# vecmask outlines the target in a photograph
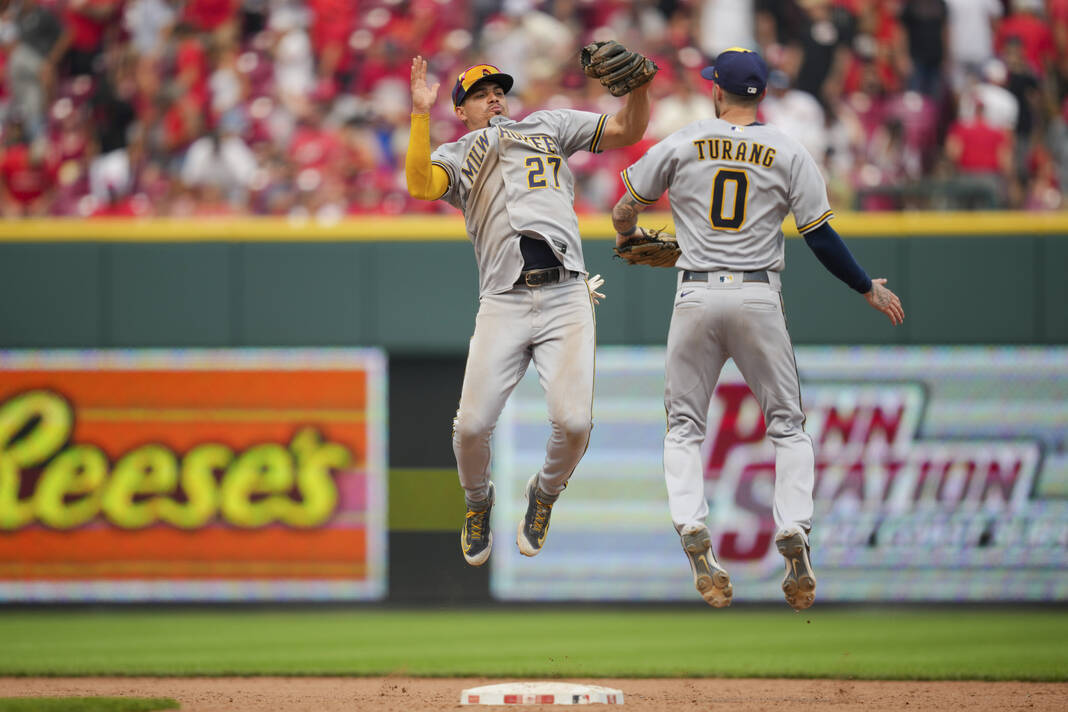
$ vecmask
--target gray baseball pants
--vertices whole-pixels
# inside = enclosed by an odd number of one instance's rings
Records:
[[[460,480],[468,504],[484,501],[488,495],[491,462],[490,441],[495,427],[507,399],[533,361],[547,399],[551,433],[539,479],[539,488],[548,495],[559,495],[586,450],[592,425],[595,337],[594,309],[586,282],[581,276],[567,278],[562,282],[534,287],[520,286],[504,293],[485,295],[481,299],[470,346],[458,412],[454,422],[453,445]]]
[[[668,428],[664,448],[664,466],[671,518],[679,533],[688,524],[704,524],[709,512],[706,498],[701,446],[705,438],[710,402],[722,368],[727,359],[732,357],[759,403],[765,419],[767,435],[775,447],[775,477],[773,517],[779,531],[796,526],[809,530],[813,511],[814,455],[811,437],[804,432],[799,383],[793,349],[782,308],[779,274],[768,271],[769,282],[745,282],[741,272],[709,272],[707,282],[683,282],[681,272],[667,343],[665,389]]]

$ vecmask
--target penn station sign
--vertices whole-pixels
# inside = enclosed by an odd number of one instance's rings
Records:
[[[255,598],[267,600],[376,598],[384,594],[385,506],[385,356],[374,350],[8,352],[0,355],[0,600],[199,599]]]
[[[814,443],[812,560],[819,582],[817,601],[1068,601],[1068,367],[1068,347],[824,347],[802,346],[795,350],[807,431]],[[590,448],[553,513],[553,539],[533,568],[506,547],[496,552],[490,590],[502,600],[699,600],[669,515],[663,473],[664,410],[663,349],[600,349]],[[767,436],[759,405],[734,363],[727,363],[711,400],[701,458],[713,544],[719,561],[731,573],[735,601],[781,601],[782,558],[774,545],[775,449]],[[535,375],[519,383],[498,426],[494,468],[496,537],[520,516],[524,482],[542,463],[547,432],[545,407]]]

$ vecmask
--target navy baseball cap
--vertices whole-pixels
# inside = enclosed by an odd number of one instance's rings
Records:
[[[455,106],[460,106],[468,94],[477,85],[485,81],[492,81],[498,84],[505,93],[509,92],[514,82],[513,77],[503,73],[495,66],[486,64],[481,64],[470,67],[460,74],[452,92],[452,99]]]
[[[765,89],[768,78],[768,68],[762,57],[757,53],[741,47],[732,47],[720,53],[712,65],[701,70],[702,77],[715,83],[730,93],[750,97],[759,96]]]

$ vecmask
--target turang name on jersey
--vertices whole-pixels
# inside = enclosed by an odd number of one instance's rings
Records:
[[[769,148],[760,143],[740,141],[724,138],[709,138],[692,141],[696,148],[698,160],[728,160],[755,165],[770,167],[774,164],[776,152],[775,148]]]

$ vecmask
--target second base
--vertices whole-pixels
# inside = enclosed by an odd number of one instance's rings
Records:
[[[623,694],[621,690],[606,687],[557,682],[512,682],[465,689],[461,692],[461,705],[477,704],[488,705],[546,705],[623,704]]]

